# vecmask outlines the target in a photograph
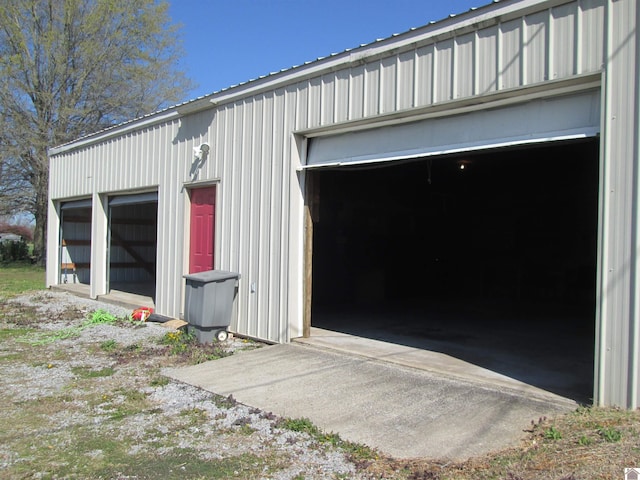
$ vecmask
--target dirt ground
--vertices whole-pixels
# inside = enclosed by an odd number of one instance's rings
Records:
[[[221,344],[200,346],[177,330],[163,328],[160,324],[124,321],[127,311],[58,293],[43,291],[17,297],[0,305],[0,439],[0,477],[9,479],[28,478],[163,478],[368,479],[375,478],[422,479],[587,480],[624,478],[624,468],[640,467],[640,412],[610,409],[581,408],[566,416],[533,422],[526,440],[512,449],[457,464],[431,459],[401,461],[383,456],[365,446],[345,443],[336,435],[320,431],[304,419],[285,419],[162,377],[161,368],[197,363],[263,346],[255,342],[233,338]]]

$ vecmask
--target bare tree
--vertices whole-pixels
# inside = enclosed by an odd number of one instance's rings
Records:
[[[35,216],[34,252],[41,263],[45,259],[48,179],[48,148],[62,144],[112,125],[156,110],[181,99],[191,84],[177,68],[177,60],[182,52],[177,36],[177,27],[170,23],[167,2],[152,0],[1,0],[0,12],[0,215],[28,211]]]

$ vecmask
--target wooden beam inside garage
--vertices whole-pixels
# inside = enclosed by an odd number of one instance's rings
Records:
[[[319,184],[317,175],[311,172],[307,172],[305,178],[304,243],[304,307],[303,330],[303,337],[306,338],[310,337],[311,327],[312,303],[312,277],[313,255],[313,227],[314,221],[318,221],[319,208]]]

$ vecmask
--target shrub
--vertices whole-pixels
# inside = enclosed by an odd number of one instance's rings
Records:
[[[0,243],[0,261],[5,263],[25,261],[29,260],[29,248],[24,239],[16,241],[14,240],[8,240]]]

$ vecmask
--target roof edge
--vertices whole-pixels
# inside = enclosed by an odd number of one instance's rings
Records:
[[[238,98],[280,88],[286,85],[351,65],[361,64],[387,52],[390,44],[394,44],[396,49],[408,48],[420,44],[427,44],[464,34],[479,28],[485,28],[536,10],[542,3],[547,8],[571,2],[576,0],[493,0],[492,3],[473,8],[460,14],[452,15],[438,21],[434,21],[422,26],[350,49],[259,77],[146,115],[104,129],[64,144],[49,149],[49,156],[53,156],[142,128],[237,100]]]

